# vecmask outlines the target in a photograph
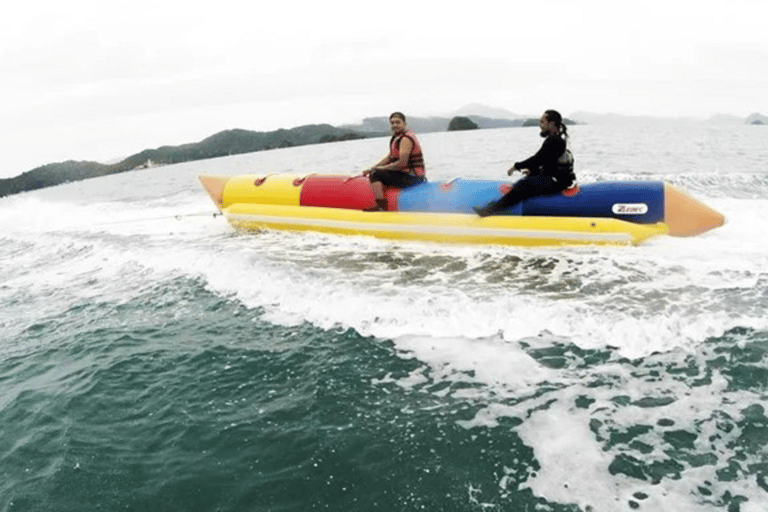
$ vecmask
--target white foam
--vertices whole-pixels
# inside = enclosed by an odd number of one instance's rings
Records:
[[[726,215],[727,225],[695,238],[658,237],[638,247],[553,249],[445,246],[386,242],[369,238],[277,233],[238,235],[222,219],[195,214],[216,211],[197,181],[197,174],[305,172],[354,174],[379,159],[387,147],[384,139],[269,151],[110,176],[0,199],[0,237],[4,238],[0,298],[15,308],[4,310],[0,322],[7,333],[35,320],[35,315],[54,315],[80,300],[128,300],[150,285],[177,277],[201,279],[210,290],[265,312],[262,319],[285,326],[307,322],[325,329],[345,328],[393,342],[399,356],[416,358],[426,365],[397,383],[408,388],[430,380],[473,383],[451,392],[479,399],[485,405],[465,428],[497,426],[504,417],[527,418],[517,432],[534,451],[543,470],[526,482],[538,497],[600,510],[615,510],[646,484],[606,470],[619,448],[605,451],[588,425],[593,418],[620,428],[669,416],[678,425],[712,429],[712,411],[723,410],[734,416],[756,397],[744,394],[723,399],[723,381],[716,376],[713,384],[690,389],[672,378],[655,383],[633,376],[620,364],[601,365],[598,376],[589,370],[547,368],[532,358],[525,349],[574,344],[583,349],[613,350],[614,357],[644,358],[654,354],[694,354],[709,339],[737,326],[768,330],[766,283],[768,202],[755,192],[742,196],[705,177],[696,182],[696,167],[712,172],[713,161],[688,162],[675,173],[679,158],[672,152],[665,162],[658,145],[672,147],[689,133],[620,132],[582,126],[573,130],[579,179],[627,177],[686,180],[712,191],[713,199],[700,198]],[[526,154],[537,145],[528,129],[479,131],[471,136],[435,133],[422,137],[431,179],[501,178],[517,152]],[[712,467],[688,468],[682,481],[664,480],[641,504],[643,510],[715,510],[715,506],[692,496],[697,481],[711,478]],[[728,487],[751,498],[740,509],[746,512],[765,509],[765,494],[753,480],[731,482]],[[618,407],[611,398],[624,393],[634,400],[666,393],[677,398],[673,405],[653,408]],[[581,393],[597,400],[585,410],[572,404]],[[617,383],[615,387],[585,387],[598,378]],[[723,459],[733,450],[724,441],[714,446]],[[649,434],[643,440],[659,451],[663,442]],[[728,161],[739,162],[739,147],[728,148]],[[34,307],[19,307],[27,296],[34,298]],[[554,391],[536,396],[544,383]],[[510,474],[499,485],[515,484]]]
[[[460,338],[443,338],[410,336],[394,340],[399,352],[429,364],[431,369],[431,376],[437,380],[461,380],[468,375],[472,376],[471,381],[484,383],[505,394],[515,394],[527,391],[551,377],[551,372],[538,364],[518,346],[509,344],[497,338],[478,339]]]
[[[517,417],[524,420],[515,430],[526,445],[532,447],[541,469],[521,482],[505,476],[500,479],[500,485],[531,489],[535,495],[563,504],[576,504],[583,510],[606,512],[625,509],[629,501],[641,504],[641,509],[721,511],[720,500],[725,492],[748,497],[749,501],[742,504],[742,510],[763,510],[768,499],[754,478],[720,482],[715,470],[725,467],[738,453],[740,429],[735,428],[728,433],[720,425],[721,420],[735,421],[748,405],[761,403],[761,398],[745,392],[728,392],[726,379],[714,373],[711,384],[693,387],[664,373],[659,379],[642,376],[643,369],[616,364],[601,366],[596,373],[592,370],[550,373],[546,381],[552,391],[536,397],[518,401],[513,405],[492,401],[471,420],[460,423],[466,428],[497,427],[501,418]],[[667,450],[672,448],[663,436],[665,431],[682,430],[697,434],[692,452],[717,456],[717,461],[696,467],[682,460],[681,478],[666,476],[657,483],[619,473],[611,474],[609,468],[616,457],[625,454],[637,456],[625,441],[609,445],[610,434],[643,425],[650,427],[649,431],[632,438],[651,448],[651,452],[641,456],[643,464],[667,460]],[[670,404],[645,407],[637,405],[642,398],[674,398]],[[761,454],[751,453],[741,464],[761,463]],[[578,397],[588,397],[591,401],[588,405],[576,406]],[[613,399],[620,395],[626,396],[626,404],[620,405]],[[658,356],[661,363],[673,364],[668,356]],[[700,492],[700,488],[709,488],[709,496]],[[589,385],[596,380],[604,381],[602,385]]]
[[[35,254],[58,253],[68,244],[61,233],[71,233],[75,244],[89,244],[102,262],[85,264],[98,267],[103,279],[114,279],[128,262],[165,274],[203,276],[212,290],[236,297],[250,307],[266,309],[268,321],[291,324],[307,321],[324,328],[339,326],[354,328],[364,335],[397,339],[407,336],[481,339],[498,335],[510,342],[545,334],[567,339],[586,349],[615,345],[627,358],[695,344],[737,325],[767,328],[760,299],[738,302],[740,290],[754,290],[768,266],[768,239],[761,235],[760,219],[768,218],[768,200],[718,200],[730,221],[725,227],[702,236],[684,239],[662,237],[636,248],[535,249],[490,247],[485,248],[393,243],[362,237],[336,237],[311,234],[234,235],[223,219],[203,214],[209,201],[195,181],[197,173],[218,171],[202,161],[168,168],[168,181],[163,183],[161,171],[130,173],[7,198],[0,205],[0,226],[36,245]],[[215,159],[216,166],[241,172],[259,155],[242,155],[234,159]],[[153,184],[143,196],[127,186],[137,181]],[[287,152],[267,155],[271,166],[285,159]],[[302,159],[317,154],[308,148],[301,149]],[[89,269],[72,266],[73,271],[84,273]],[[55,285],[57,276],[45,276]]]

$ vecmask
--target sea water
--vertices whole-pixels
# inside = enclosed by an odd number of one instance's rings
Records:
[[[727,225],[694,238],[657,237],[637,247],[530,248],[423,244],[305,233],[237,233],[220,216],[197,181],[198,174],[269,173],[357,174],[386,154],[386,138],[289,148],[136,171],[0,198],[0,511],[162,510],[167,511],[702,511],[768,511],[768,154],[766,127],[653,122],[635,125],[572,126],[570,130],[579,182],[622,179],[669,181],[727,216]],[[533,153],[541,142],[535,127],[421,135],[430,179],[505,179],[510,164]]]

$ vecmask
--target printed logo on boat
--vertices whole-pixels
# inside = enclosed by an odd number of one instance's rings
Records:
[[[500,193],[504,195],[508,193],[512,188],[512,185],[508,184],[505,183],[505,184],[500,185],[498,189]]]
[[[612,213],[619,215],[633,215],[644,214],[648,212],[648,208],[647,204],[643,203],[615,203],[612,207]]]

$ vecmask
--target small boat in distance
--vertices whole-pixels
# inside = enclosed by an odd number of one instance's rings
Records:
[[[589,244],[634,245],[656,235],[687,236],[699,235],[724,224],[724,216],[671,185],[660,181],[616,181],[592,183],[574,187],[559,194],[531,198],[493,216],[481,218],[472,210],[500,197],[512,186],[504,181],[455,179],[447,182],[429,182],[405,189],[387,189],[388,211],[370,212],[365,210],[375,206],[375,198],[368,179],[361,176],[272,174],[268,175],[199,176],[201,182],[215,204],[234,228],[249,230],[271,229],[371,236],[390,239],[469,244],[523,245],[527,246]]]

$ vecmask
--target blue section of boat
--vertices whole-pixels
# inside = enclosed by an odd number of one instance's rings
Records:
[[[571,197],[560,194],[548,196],[540,196],[523,201],[522,215],[554,216],[603,217],[611,217],[637,223],[652,223],[664,221],[664,183],[659,181],[639,182],[627,182],[599,182],[586,184],[579,187],[579,192]],[[638,205],[645,205],[648,210],[644,213],[628,213]],[[614,212],[614,206],[628,210],[621,213]]]
[[[510,183],[493,180],[470,180],[456,179],[449,182],[429,182],[402,190],[398,199],[398,211],[460,213],[474,213],[473,207],[481,207],[492,201],[499,199],[510,188]],[[521,205],[516,205],[508,214],[521,214]]]
[[[614,181],[590,183],[580,186],[577,194],[570,196],[560,194],[530,198],[500,213],[508,215],[591,217],[609,217],[637,223],[655,223],[664,221],[664,183],[659,181],[638,182]],[[401,190],[398,200],[398,210],[403,211],[416,211],[474,213],[473,207],[480,207],[500,198],[510,186],[508,182],[484,180],[464,180],[458,179],[450,182],[432,182]]]

